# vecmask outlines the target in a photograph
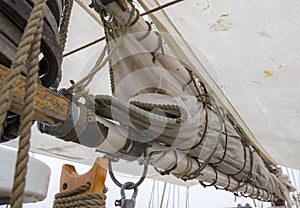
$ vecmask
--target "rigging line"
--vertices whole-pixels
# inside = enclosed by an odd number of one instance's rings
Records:
[[[71,51],[64,54],[63,57],[63,58],[73,54],[82,50],[91,46],[95,45],[95,44],[100,42],[104,40],[105,40],[105,36],[102,37],[91,42],[87,44],[77,48]],[[176,0],[162,5],[158,7],[143,13],[140,15],[141,17],[157,11],[165,8],[180,2],[185,0]],[[78,0],[74,0],[77,2],[78,4]]]
[[[105,36],[102,37],[91,42],[75,49],[64,54],[63,57],[66,57],[82,50],[91,46],[95,45],[95,44],[100,42],[104,40],[105,40]]]
[[[191,207],[189,205],[189,187],[186,187],[186,208],[187,208]]]
[[[87,12],[89,16],[95,20],[99,25],[103,27],[103,23],[99,19],[97,16],[97,15],[94,14],[91,9],[86,6],[81,0],[75,0],[76,2],[83,10]]]
[[[164,200],[164,199],[166,188],[167,183],[165,182],[164,184],[163,191],[161,199],[160,208],[162,208]]]
[[[150,208],[150,205],[153,204],[153,200],[155,185],[155,180],[153,180],[153,184],[151,193],[149,203],[148,208]]]
[[[185,0],[175,0],[170,2],[169,2],[158,7],[145,12],[140,15],[142,16],[147,15],[151,13],[155,12],[168,7],[183,1]]]
[[[73,6],[73,0],[68,0],[65,2],[63,14],[60,26],[59,34],[60,40],[60,45],[61,53],[63,54],[65,47],[68,35],[70,19]]]

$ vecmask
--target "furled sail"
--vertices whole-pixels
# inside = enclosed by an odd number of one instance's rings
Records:
[[[276,73],[281,73],[286,64],[277,62],[277,58],[283,53],[278,53],[260,48],[260,53],[266,52],[272,58],[254,63],[254,57],[258,59],[255,48],[258,44],[269,46],[269,39],[280,40],[273,25],[266,29],[263,23],[260,28],[250,25],[242,25],[243,20],[247,20],[254,13],[253,6],[236,3],[239,11],[233,10],[230,5],[223,8],[215,2],[188,1],[164,10],[160,8],[151,11],[150,8],[155,8],[167,2],[158,0],[146,2],[140,0],[138,5],[131,1],[93,0],[91,5],[95,10],[92,14],[86,5],[87,1],[76,1],[104,27],[106,43],[95,65],[87,75],[67,89],[61,90],[61,94],[72,101],[67,121],[58,122],[54,125],[44,122],[38,124],[42,133],[47,133],[67,141],[94,148],[99,152],[105,153],[110,161],[120,158],[131,161],[138,161],[146,167],[151,164],[160,175],[172,175],[179,180],[188,181],[198,181],[204,186],[213,186],[244,195],[268,201],[285,200],[291,205],[289,192],[296,190],[288,179],[276,165],[281,164],[291,167],[300,167],[298,163],[291,159],[297,154],[298,144],[288,148],[287,141],[279,150],[275,144],[283,141],[281,128],[273,132],[272,136],[277,143],[269,145],[268,138],[270,127],[256,129],[254,124],[261,123],[251,117],[261,119],[255,106],[259,105],[265,116],[274,110],[265,109],[264,98],[258,85],[274,86],[281,78],[275,78],[273,70],[264,67],[276,61]],[[87,88],[96,74],[106,66],[109,68],[111,95],[91,95]],[[289,115],[286,119],[298,120],[297,115],[288,109],[296,103],[292,101],[290,106],[285,108],[280,104],[270,109],[281,109]],[[296,44],[295,53],[280,60],[288,64],[298,57]],[[253,68],[259,66],[264,68],[259,75],[253,75]],[[256,31],[253,33],[263,39],[257,43],[251,31],[254,27]],[[241,106],[246,106],[254,113],[248,117],[244,114],[246,108]],[[140,5],[148,12],[141,14],[135,7]],[[252,50],[242,55],[240,47]],[[238,74],[249,73],[249,80]],[[289,28],[283,21],[278,21],[279,25]],[[299,142],[292,133],[290,139]],[[290,94],[296,97],[297,92],[291,90]],[[258,10],[257,17],[261,17],[263,12]],[[293,124],[288,123],[290,129],[295,128]],[[277,2],[266,13],[275,8]],[[196,18],[203,15],[205,20]],[[288,20],[291,16],[286,16],[283,20]],[[291,86],[296,78],[291,78]],[[220,44],[216,39],[222,40]],[[282,156],[287,156],[283,161]],[[210,63],[209,58],[215,66]]]
[[[234,106],[254,135],[251,139],[257,145],[278,164],[298,169],[300,168],[299,163],[294,158],[299,158],[299,140],[296,128],[300,121],[297,111],[299,110],[299,95],[298,91],[299,83],[294,73],[299,67],[299,43],[296,41],[300,31],[293,26],[299,24],[299,19],[297,13],[300,5],[295,1],[283,2],[253,1],[250,3],[244,2],[192,1],[186,1],[180,6],[174,6],[162,11],[158,11],[151,15],[153,21],[161,31],[179,35],[187,40],[191,46],[195,46],[193,51],[199,57],[201,50],[214,66],[213,70],[206,68]],[[166,2],[162,0],[154,1],[139,1],[146,10],[153,8]],[[187,56],[191,57],[191,53],[186,51]]]
[[[80,130],[74,139],[74,133],[65,135],[55,135],[69,141],[75,141],[88,146],[96,146],[103,153],[128,159],[128,155],[139,158],[146,147],[153,166],[157,168],[161,174],[171,174],[184,180],[190,180],[194,179],[207,182],[211,185],[217,185],[233,192],[239,192],[265,200],[283,199],[291,203],[289,197],[289,191],[294,191],[293,187],[276,166],[256,141],[249,139],[249,134],[247,127],[239,119],[238,114],[219,99],[222,94],[217,85],[211,87],[200,72],[205,67],[200,63],[201,69],[197,70],[197,65],[189,54],[194,56],[192,49],[182,50],[187,44],[183,42],[180,35],[175,36],[156,31],[152,32],[152,26],[140,17],[139,13],[132,4],[123,1],[111,2],[96,9],[101,15],[105,30],[106,38],[108,42],[91,73],[80,82],[80,86],[75,84],[73,92],[82,93],[82,88],[88,85],[92,76],[109,61],[111,89],[113,96],[101,95],[95,97],[96,113],[100,117],[96,126],[100,127],[99,138],[89,140],[85,134],[86,130],[80,127],[84,124],[76,125]],[[157,28],[163,27],[166,32],[170,32],[159,20],[154,18]],[[43,129],[44,132],[55,134],[55,130]],[[103,57],[107,49],[108,57]],[[180,57],[177,53],[181,53],[185,58]],[[91,130],[95,127],[83,127]],[[211,75],[206,75],[209,80]]]

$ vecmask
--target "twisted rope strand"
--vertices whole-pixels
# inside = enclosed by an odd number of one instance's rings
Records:
[[[28,52],[31,47],[31,45],[34,40],[39,21],[40,16],[43,9],[42,1],[38,1],[28,21],[28,25],[26,26],[24,34],[19,45],[17,53],[12,63],[11,69],[8,74],[7,79],[3,83],[0,90],[0,96],[1,94],[0,103],[0,133],[2,133],[4,121],[5,121],[7,113],[11,104],[11,99],[16,86],[16,83],[20,80],[21,72],[24,68],[25,63],[28,57]]]
[[[69,191],[66,191],[56,194],[53,206],[53,208],[90,208],[88,207],[95,208],[105,208],[106,201],[105,203],[106,198],[105,194],[95,193],[83,193],[86,191],[90,189],[90,184],[85,184]]]
[[[38,77],[39,63],[38,56],[40,52],[40,48],[42,35],[42,30],[45,6],[46,4],[46,0],[38,0],[29,19],[15,59],[14,60],[9,78],[1,91],[3,91],[8,95],[1,97],[1,101],[6,99],[10,105],[12,93],[20,77],[21,71],[24,66],[29,53],[30,51],[29,63],[26,86],[23,112],[21,116],[20,133],[19,147],[15,170],[14,181],[11,199],[11,208],[17,208],[22,207],[22,203],[25,186],[25,178],[27,171],[28,153],[30,145],[29,141],[31,134],[30,130],[34,114],[33,110],[34,108],[34,98]],[[8,110],[9,106],[3,110]]]
[[[60,43],[61,53],[63,53],[65,49],[66,42],[68,33],[68,28],[70,21],[71,14],[73,6],[73,0],[67,0],[65,4],[64,10],[60,26],[59,37],[60,35]]]

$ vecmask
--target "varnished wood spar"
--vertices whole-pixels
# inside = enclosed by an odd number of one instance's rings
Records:
[[[75,166],[69,165],[63,165],[62,170],[60,182],[60,191],[68,191],[78,187],[85,184],[90,183],[91,185],[90,189],[83,193],[103,193],[104,187],[104,183],[106,178],[107,168],[108,164],[107,159],[101,158],[97,158],[93,166],[87,173],[80,175],[79,176],[74,167]]]
[[[45,122],[52,124],[57,123],[61,121],[65,121],[67,117],[69,109],[69,104],[70,104],[68,100],[60,96],[54,92],[40,85],[39,85],[36,92],[35,101],[34,120]],[[26,77],[22,76],[13,95],[13,99],[12,103],[10,107],[10,111],[19,114],[22,112],[23,107],[23,103],[26,83],[25,84]],[[5,67],[0,64],[0,87],[6,79],[9,69]]]

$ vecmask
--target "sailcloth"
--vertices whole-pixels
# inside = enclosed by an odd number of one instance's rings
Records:
[[[161,31],[181,36],[194,47],[192,52],[198,55],[204,54],[214,68],[205,68],[229,99],[232,104],[254,135],[252,139],[255,144],[278,164],[293,168],[300,169],[300,164],[295,158],[299,158],[300,142],[296,127],[300,124],[299,109],[299,84],[296,73],[299,66],[299,41],[296,41],[300,31],[294,26],[299,24],[298,11],[300,6],[299,2],[293,1],[284,2],[278,1],[273,2],[265,1],[237,2],[199,1],[185,1],[162,11],[155,12],[151,17],[157,28]],[[150,9],[167,2],[163,0],[156,0],[152,1],[139,1],[145,10]],[[191,51],[185,50],[185,54],[191,58]],[[183,53],[176,56],[182,57]]]
[[[201,77],[196,74],[192,60],[175,56],[177,50],[173,53],[172,49],[180,49],[175,45],[165,44],[164,39],[174,41],[178,36],[174,38],[168,34],[149,32],[149,25],[142,18],[136,19],[128,29],[129,33],[125,35],[117,32],[119,28],[109,27],[106,34],[111,51],[110,78],[113,95],[117,98],[111,98],[107,96],[98,96],[95,101],[103,107],[99,115],[117,121],[122,125],[127,125],[137,129],[145,134],[148,139],[178,154],[185,154],[197,160],[199,164],[209,165],[223,174],[228,175],[243,183],[248,183],[260,189],[265,190],[279,198],[289,201],[289,191],[295,190],[287,179],[281,176],[280,171],[271,163],[272,159],[262,153],[259,144],[253,146],[257,141],[250,141],[247,135],[240,127],[221,101],[214,98],[221,91],[210,93],[212,88],[206,88],[206,83],[203,84]],[[120,7],[115,2],[107,6],[107,11],[112,13],[113,18],[125,25],[131,23],[134,15],[134,9],[131,5],[127,12],[122,12]],[[174,168],[170,170],[175,176],[185,178],[191,169],[180,172]],[[157,151],[150,147],[150,154]],[[106,24],[110,24],[114,20],[108,19]],[[238,191],[240,187],[237,188],[230,191]],[[261,198],[269,199],[265,195]],[[200,168],[192,173],[197,172]]]

